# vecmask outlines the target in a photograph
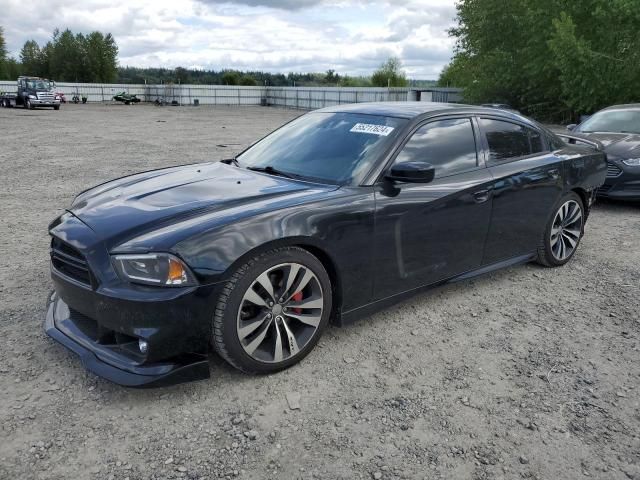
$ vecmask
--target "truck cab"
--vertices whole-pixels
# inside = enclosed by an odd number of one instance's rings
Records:
[[[20,76],[17,81],[18,87],[16,104],[25,106],[25,108],[32,109],[36,107],[51,107],[58,111],[60,107],[60,99],[58,99],[52,90],[52,82],[46,79],[35,77]]]

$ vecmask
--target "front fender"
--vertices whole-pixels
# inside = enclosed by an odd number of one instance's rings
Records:
[[[271,212],[245,219],[194,235],[176,244],[172,250],[189,265],[203,282],[212,283],[223,281],[230,277],[238,266],[257,254],[279,246],[290,245],[307,246],[320,252],[330,261],[344,288],[340,295],[344,298],[344,308],[353,308],[370,301],[373,285],[371,272],[373,251],[374,217],[375,202],[371,188],[361,188],[356,195],[340,195],[317,202]]]

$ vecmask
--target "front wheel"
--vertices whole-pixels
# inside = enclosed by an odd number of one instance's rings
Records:
[[[27,98],[25,98],[23,104],[24,102],[24,108],[27,109],[33,109],[33,107],[30,100]]]
[[[213,321],[212,344],[217,353],[233,366],[247,373],[269,373],[284,369],[298,362],[312,350],[329,321],[332,303],[332,292],[330,279],[321,262],[313,255],[300,247],[282,247],[255,257],[239,267],[225,286],[217,304]]]
[[[57,105],[53,107],[55,111],[56,110],[60,110],[60,106],[58,105]]]
[[[558,202],[556,209],[545,230],[541,245],[538,250],[537,262],[544,266],[554,267],[566,264],[576,252],[583,234],[585,214],[582,199],[574,192],[570,192]]]

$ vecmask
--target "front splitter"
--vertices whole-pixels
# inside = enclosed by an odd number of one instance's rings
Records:
[[[150,370],[158,371],[157,365],[128,365],[123,368],[107,362],[100,358],[99,354],[86,347],[64,333],[56,327],[56,302],[62,301],[55,292],[49,298],[45,322],[45,331],[53,339],[64,346],[69,350],[78,355],[84,367],[91,372],[116,384],[128,387],[148,388],[165,386],[206,379],[210,376],[208,359],[207,355],[193,354],[182,356],[179,362],[169,364],[163,363],[163,374],[149,374]]]

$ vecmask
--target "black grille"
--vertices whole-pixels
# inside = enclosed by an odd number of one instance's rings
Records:
[[[607,167],[607,177],[615,177],[619,176],[622,172],[622,171],[619,167],[614,164],[608,162]]]
[[[92,286],[91,275],[88,265],[83,255],[77,249],[63,241],[53,236],[51,244],[51,259],[53,267],[62,274],[90,287]]]

